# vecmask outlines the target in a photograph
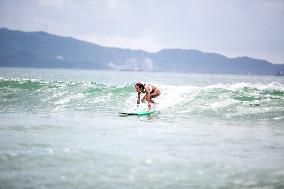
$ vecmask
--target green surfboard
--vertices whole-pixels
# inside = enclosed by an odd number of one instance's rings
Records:
[[[119,115],[122,116],[141,116],[150,115],[158,111],[153,110],[151,111],[146,111],[132,112],[120,112]]]

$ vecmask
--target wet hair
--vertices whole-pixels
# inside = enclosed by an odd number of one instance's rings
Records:
[[[135,86],[137,86],[141,89],[143,90],[145,88],[144,85],[145,84],[140,83],[136,83]]]

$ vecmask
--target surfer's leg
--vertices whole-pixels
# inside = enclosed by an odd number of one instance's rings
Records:
[[[150,94],[150,98],[149,100],[147,95],[145,95],[141,100],[141,102],[145,103],[146,99],[148,101],[150,101],[150,103],[155,103],[152,99],[151,95],[153,94]]]
[[[160,94],[160,90],[158,90],[154,91],[154,92],[150,94],[150,103],[151,101],[154,105],[155,104],[155,100],[154,102],[152,98],[155,98],[159,96]]]
[[[154,102],[153,99],[150,98],[150,102],[154,104],[155,104],[155,100]]]
[[[155,90],[154,92],[150,94],[151,99],[152,98],[155,98],[159,96],[160,94],[160,90]]]

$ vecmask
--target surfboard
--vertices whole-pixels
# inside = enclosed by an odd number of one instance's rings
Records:
[[[124,116],[143,116],[150,115],[158,111],[153,110],[151,111],[145,111],[131,112],[120,112],[119,115]]]

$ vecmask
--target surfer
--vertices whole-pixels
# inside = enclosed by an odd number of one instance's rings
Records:
[[[147,84],[137,83],[135,85],[136,92],[138,92],[137,107],[140,103],[140,95],[141,93],[145,93],[144,97],[141,100],[141,102],[145,103],[145,99],[148,103],[148,109],[151,110],[151,102],[152,104],[156,103],[151,99],[158,97],[161,93],[160,89],[157,87],[151,84]]]

